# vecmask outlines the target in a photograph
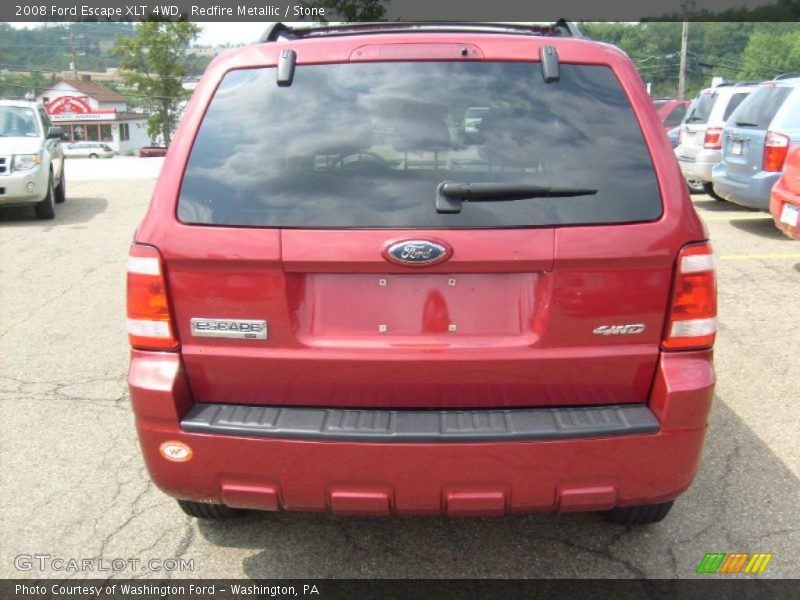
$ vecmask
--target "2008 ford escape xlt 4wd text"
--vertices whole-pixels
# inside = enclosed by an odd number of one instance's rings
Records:
[[[581,39],[573,26],[560,22],[550,26],[467,24],[365,24],[297,29],[276,24],[261,43],[222,54],[211,64],[187,109],[130,252],[128,272],[128,328],[132,351],[129,384],[141,447],[152,479],[191,515],[210,518],[234,515],[241,509],[317,511],[359,515],[416,514],[484,515],[538,511],[600,511],[621,524],[658,522],[693,479],[701,453],[713,394],[712,346],[716,327],[716,287],[712,252],[660,122],[629,58],[612,46]]]

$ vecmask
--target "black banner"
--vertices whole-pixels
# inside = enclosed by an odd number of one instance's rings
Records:
[[[595,598],[672,600],[677,599],[718,600],[787,600],[800,597],[796,580],[725,579],[711,576],[702,579],[690,580],[370,580],[42,580],[0,580],[0,598],[19,600],[185,600],[282,599],[299,598],[327,600],[363,600],[372,599],[389,600],[477,598],[483,600],[503,599],[552,600],[567,598],[582,599]]]
[[[561,0],[557,2],[529,2],[517,0],[461,0],[457,2],[433,2],[427,0],[102,0],[3,0],[0,4],[0,21],[50,21],[59,22],[82,21],[138,21],[149,18],[186,19],[199,22],[230,21],[340,21],[377,20],[400,21],[554,21],[558,19],[593,21],[636,21],[650,19],[685,20],[770,21],[796,21],[800,15],[800,4],[791,0],[696,0],[687,3],[682,0]]]

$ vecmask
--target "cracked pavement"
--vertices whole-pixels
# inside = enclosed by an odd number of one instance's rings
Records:
[[[800,485],[798,361],[797,357],[800,245],[779,235],[768,216],[696,195],[695,203],[708,225],[719,259],[720,327],[716,353],[719,382],[705,453],[695,482],[662,524],[641,528],[620,528],[591,515],[540,515],[464,519],[399,517],[387,519],[338,518],[317,514],[255,514],[234,522],[198,522],[187,517],[150,482],[139,452],[125,385],[128,353],[124,319],[125,262],[132,233],[145,209],[154,180],[141,178],[122,181],[73,181],[54,221],[34,221],[31,208],[0,210],[0,499],[0,577],[98,577],[93,572],[16,571],[13,558],[19,554],[46,554],[62,558],[182,558],[194,560],[194,572],[120,571],[114,576],[157,577],[619,577],[690,577],[706,552],[774,552],[774,557],[762,577],[800,577]]]

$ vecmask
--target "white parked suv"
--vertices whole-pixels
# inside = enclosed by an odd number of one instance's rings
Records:
[[[0,100],[0,206],[33,205],[38,219],[52,219],[55,215],[55,204],[66,200],[66,185],[63,155],[60,142],[64,134],[63,128],[53,127],[44,109],[37,102],[22,100]]]
[[[705,192],[715,198],[720,199],[715,193],[712,186],[712,168],[722,160],[722,129],[725,122],[735,109],[756,87],[756,82],[744,82],[734,85],[726,84],[702,90],[694,100],[680,127],[679,144],[674,150],[686,182],[701,183]]]

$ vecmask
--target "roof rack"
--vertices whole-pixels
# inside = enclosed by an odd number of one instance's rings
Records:
[[[543,24],[447,22],[442,23],[430,22],[373,22],[301,27],[292,27],[280,22],[271,23],[259,40],[263,43],[275,42],[281,39],[289,40],[354,35],[419,32],[430,33],[493,33],[550,37],[567,37],[580,38],[584,37],[576,25],[563,19],[551,24]]]
[[[757,85],[762,82],[756,80],[745,80],[737,82],[733,85],[740,86],[744,86]]]
[[[800,78],[800,73],[795,73],[789,72],[791,73],[784,73],[779,75],[774,78],[775,81],[780,80],[798,78]]]

